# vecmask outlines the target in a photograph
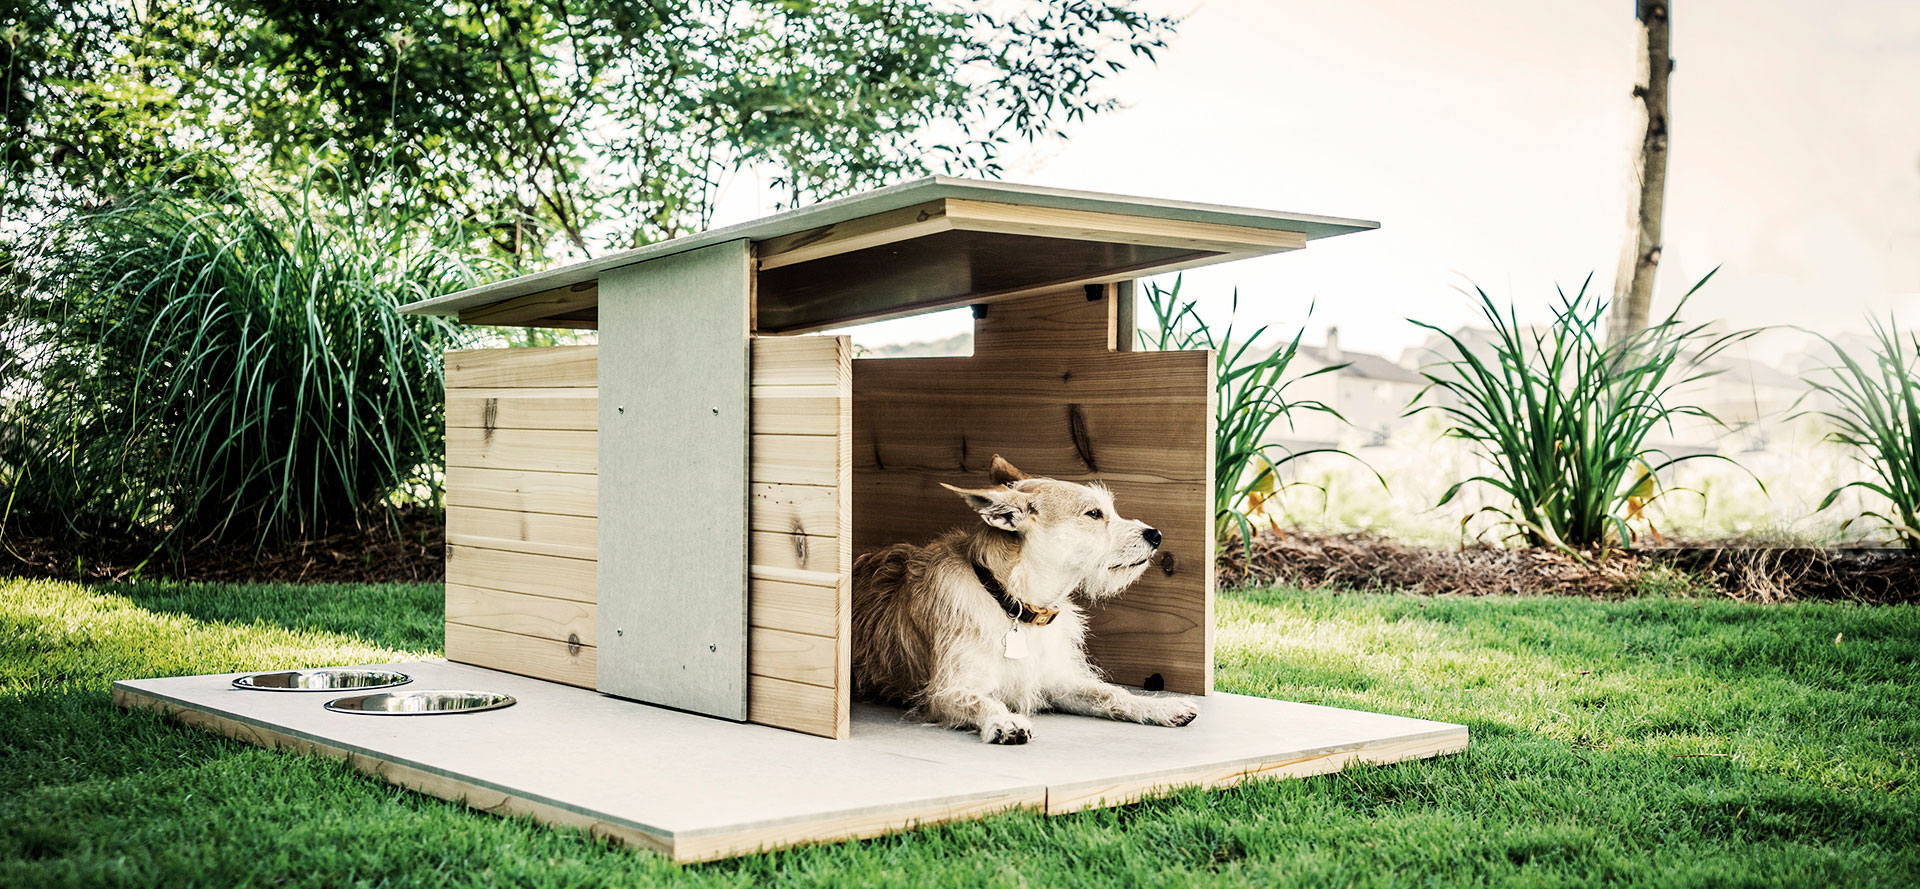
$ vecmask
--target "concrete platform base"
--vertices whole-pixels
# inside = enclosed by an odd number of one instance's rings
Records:
[[[113,685],[116,704],[168,712],[186,723],[255,743],[331,755],[395,784],[488,811],[573,827],[689,861],[724,858],[798,844],[859,838],[1021,807],[1054,814],[1124,803],[1185,786],[1223,787],[1256,777],[1293,777],[1333,772],[1354,761],[1381,763],[1459,752],[1468,746],[1467,726],[1228,694],[1205,697],[1198,721],[1179,730],[1060,715],[1038,716],[1035,741],[1019,748],[985,745],[972,734],[905,722],[896,709],[856,706],[852,740],[837,741],[641,705],[562,685],[445,661],[385,664],[415,677],[403,690],[468,689],[511,693],[519,703],[501,710],[458,715],[372,716],[329,713],[322,705],[337,694],[242,691],[229,686],[234,674],[121,681]]]

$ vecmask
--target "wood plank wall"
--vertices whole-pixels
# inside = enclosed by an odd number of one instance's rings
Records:
[[[454,351],[445,355],[447,395],[447,517],[446,650],[448,659],[588,688],[595,687],[597,640],[597,346]]]
[[[969,358],[859,360],[854,363],[854,553],[865,552],[896,541],[921,542],[978,518],[939,483],[981,487],[992,455],[998,452],[1028,473],[1075,481],[1103,480],[1113,491],[1120,514],[1147,522],[1164,532],[1162,558],[1136,585],[1092,612],[1089,652],[1115,681],[1139,687],[1157,675],[1168,691],[1203,695],[1212,692],[1212,605],[1213,355],[1208,352],[1128,352],[1130,317],[1110,286],[1095,300],[1079,288],[992,304],[976,323],[975,355]]]
[[[757,337],[753,340],[752,447],[750,502],[749,721],[835,738],[847,738],[850,732],[851,616],[850,612],[851,518],[851,343],[849,337]]]
[[[596,673],[597,349],[589,346],[451,352],[446,355],[448,398],[448,525],[447,658],[582,687],[594,687]],[[753,459],[749,482],[750,526],[749,721],[842,739],[849,733],[851,508],[851,343],[846,337],[755,338],[753,358]]]

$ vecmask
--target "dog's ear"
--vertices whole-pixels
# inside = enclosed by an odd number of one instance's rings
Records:
[[[990,480],[994,485],[1005,486],[1031,477],[997,454],[993,456],[989,471]]]
[[[988,525],[1008,531],[1024,531],[1031,522],[1031,508],[1032,495],[1013,490],[1009,488],[965,489],[942,483],[942,487],[959,494],[964,498],[968,506],[976,511]]]

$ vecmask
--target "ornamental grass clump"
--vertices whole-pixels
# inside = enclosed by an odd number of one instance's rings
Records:
[[[1522,327],[1511,305],[1503,312],[1483,290],[1475,288],[1483,315],[1492,328],[1490,342],[1479,349],[1433,324],[1411,322],[1444,338],[1441,360],[1421,370],[1428,382],[1406,414],[1438,410],[1450,422],[1446,434],[1467,440],[1491,464],[1492,472],[1457,482],[1445,491],[1437,505],[1444,506],[1470,484],[1486,485],[1511,499],[1508,505],[1488,505],[1462,519],[1462,525],[1481,512],[1493,514],[1520,539],[1575,554],[1579,549],[1633,544],[1628,519],[1667,491],[1656,486],[1660,471],[1688,459],[1728,459],[1715,453],[1671,456],[1646,444],[1649,433],[1686,415],[1725,425],[1701,406],[1673,403],[1678,388],[1714,374],[1704,367],[1730,345],[1755,335],[1755,330],[1712,336],[1705,325],[1684,325],[1677,317],[1688,298],[1712,277],[1711,273],[1693,286],[1667,318],[1608,344],[1602,329],[1608,303],[1588,291],[1591,275],[1571,297],[1560,288],[1552,322],[1540,327]]]
[[[0,487],[9,526],[45,533],[128,536],[176,545],[199,539],[265,540],[317,534],[364,521],[411,491],[432,496],[443,431],[441,353],[461,340],[460,327],[442,318],[398,315],[397,306],[478,283],[457,240],[462,227],[453,222],[337,202],[311,182],[289,197],[231,182],[215,189],[162,186],[71,214],[16,263],[23,279],[0,334],[20,361],[4,407],[7,430],[0,437]]]
[[[1842,524],[1843,531],[1860,518],[1876,519],[1907,549],[1920,549],[1920,337],[1909,332],[1904,337],[1891,316],[1885,324],[1868,319],[1876,343],[1865,365],[1822,335],[1840,363],[1820,369],[1805,379],[1813,395],[1824,396],[1834,406],[1800,413],[1822,416],[1836,426],[1827,439],[1850,447],[1872,477],[1847,483],[1829,492],[1817,509],[1825,510],[1850,488],[1862,488],[1884,497],[1890,503],[1884,511],[1866,510]]]
[[[1180,298],[1181,278],[1177,276],[1171,288],[1147,281],[1145,295],[1155,323],[1139,330],[1145,347],[1155,350],[1213,350],[1215,357],[1216,423],[1213,503],[1216,509],[1216,536],[1224,541],[1236,529],[1242,541],[1252,540],[1251,497],[1275,491],[1279,466],[1313,453],[1346,453],[1334,448],[1290,450],[1277,443],[1264,443],[1272,424],[1296,410],[1315,411],[1341,417],[1334,409],[1315,399],[1288,400],[1284,391],[1294,382],[1347,367],[1344,363],[1321,368],[1292,379],[1285,376],[1298,351],[1302,331],[1262,356],[1252,349],[1269,327],[1260,327],[1243,340],[1235,340],[1232,320],[1218,332],[1198,315],[1196,302]],[[1234,291],[1233,310],[1237,312],[1238,292]]]

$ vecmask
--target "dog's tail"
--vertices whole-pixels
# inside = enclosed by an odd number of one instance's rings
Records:
[[[903,608],[904,591],[923,582],[928,563],[914,557],[920,549],[910,544],[896,544],[857,557],[851,567],[853,656],[852,669],[855,695],[871,699],[902,702],[913,693],[909,665],[917,662],[908,649],[924,646]]]

